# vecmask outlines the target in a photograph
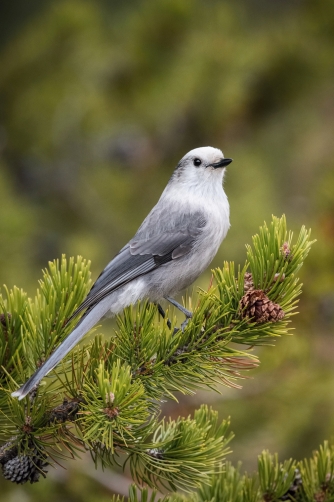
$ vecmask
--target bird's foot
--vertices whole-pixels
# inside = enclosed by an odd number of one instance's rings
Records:
[[[181,325],[180,328],[174,328],[173,334],[175,335],[181,328],[182,333],[183,333],[189,322],[191,318],[192,317],[187,317]]]
[[[181,324],[180,328],[175,328],[174,329],[173,334],[176,334],[180,329],[183,333],[193,315],[193,313],[174,300],[174,299],[170,297],[166,297],[166,301],[167,300],[173,305],[181,311],[186,317],[185,321]],[[164,310],[159,303],[157,305],[159,313],[164,319],[166,318],[166,314]],[[171,323],[170,319],[167,318],[167,325],[171,330]]]
[[[166,297],[166,300],[176,307],[179,310],[187,317],[185,318],[191,318],[193,315],[193,313],[174,300],[174,299],[170,297]]]

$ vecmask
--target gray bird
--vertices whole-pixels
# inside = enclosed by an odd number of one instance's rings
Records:
[[[191,285],[195,280],[208,266],[214,257],[229,228],[229,203],[222,186],[225,169],[233,160],[224,157],[221,150],[210,147],[202,147],[190,151],[179,162],[159,200],[144,221],[133,238],[121,250],[106,267],[96,281],[86,298],[74,313],[70,319],[84,312],[74,329],[52,354],[21,388],[11,394],[21,400],[65,357],[91,328],[103,317],[117,314],[127,306],[144,299],[157,303],[164,298],[181,310],[190,319],[191,313],[176,302],[173,298],[175,294]],[[159,311],[164,314],[162,309],[159,304]]]

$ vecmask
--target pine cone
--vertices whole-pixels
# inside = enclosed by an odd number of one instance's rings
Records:
[[[282,319],[286,315],[279,304],[272,302],[264,292],[265,291],[252,289],[245,293],[241,299],[239,305],[241,312],[241,316],[244,318],[248,318],[258,323],[271,322],[275,322]]]
[[[80,404],[78,399],[74,399],[70,401],[65,399],[62,404],[58,406],[51,410],[49,417],[49,423],[64,423],[67,421],[74,421],[80,408]]]
[[[254,289],[253,277],[251,272],[246,272],[244,276],[244,290],[245,294],[246,292],[251,290]]]
[[[18,450],[16,445],[12,446],[12,442],[8,442],[0,448],[0,462],[5,479],[9,480],[18,484],[23,484],[29,481],[32,483],[38,482],[41,474],[48,472],[43,469],[49,464],[46,461],[47,456],[42,454],[34,448],[29,455],[18,455]]]

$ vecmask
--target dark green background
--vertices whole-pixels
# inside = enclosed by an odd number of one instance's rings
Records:
[[[92,260],[93,279],[136,229],[158,198],[179,158],[194,147],[209,145],[221,148],[234,161],[227,171],[225,186],[231,205],[231,229],[214,263],[219,266],[225,259],[244,262],[245,245],[264,220],[286,213],[289,227],[297,231],[302,224],[312,228],[312,234],[317,240],[302,273],[304,292],[294,324],[295,335],[278,341],[276,348],[260,349],[261,367],[245,381],[242,390],[222,389],[222,396],[207,392],[165,407],[165,414],[186,415],[201,402],[211,402],[224,418],[230,415],[236,436],[232,444],[233,460],[241,459],[245,469],[252,470],[263,447],[284,457],[309,455],[322,440],[331,438],[334,428],[333,314],[334,292],[334,135],[334,3],[330,0],[315,1],[259,0],[202,1],[173,0],[137,1],[66,1],[19,0],[1,2],[0,59],[0,260],[1,284],[21,286],[33,296],[43,267],[53,258],[80,254]],[[127,491],[124,479],[96,471],[87,457],[83,463],[71,462],[67,470],[51,468],[49,477],[35,486],[17,487],[1,480],[1,488],[8,501],[108,501],[112,488]],[[206,288],[210,278],[209,271],[196,284]]]

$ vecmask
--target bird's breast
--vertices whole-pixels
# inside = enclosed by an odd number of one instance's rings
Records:
[[[193,266],[198,268],[199,274],[207,268],[210,264],[217,252],[230,227],[229,216],[229,205],[226,196],[215,200],[209,200],[203,201],[202,208],[206,220],[206,224],[203,228],[201,233],[194,247],[192,256]]]

